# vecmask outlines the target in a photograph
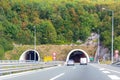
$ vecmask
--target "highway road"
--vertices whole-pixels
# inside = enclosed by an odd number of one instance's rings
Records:
[[[60,66],[49,68],[48,68],[37,70],[25,72],[14,74],[12,74],[4,76],[0,76],[0,80],[120,80],[120,67],[116,67],[108,65],[93,64],[83,65],[76,64],[75,66]]]

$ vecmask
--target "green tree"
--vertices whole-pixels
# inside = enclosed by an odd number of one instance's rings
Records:
[[[68,30],[67,35],[66,33],[65,38],[68,40],[66,41],[72,42],[73,40],[73,32],[70,30]]]
[[[12,39],[15,40],[16,38],[16,34],[18,34],[20,28],[19,27],[19,26],[13,24],[7,21],[6,20],[3,24],[4,28],[4,34],[8,36]]]
[[[101,40],[103,45],[107,46],[109,49],[111,45],[111,37],[110,33],[112,32],[107,31],[103,31],[105,32],[102,32],[100,36],[101,36]]]
[[[2,60],[4,56],[4,49],[2,45],[0,45],[0,60]]]
[[[116,37],[115,36],[114,45],[114,49],[120,50],[120,36]]]
[[[12,50],[13,48],[12,40],[8,38],[6,39],[2,37],[0,39],[0,44],[2,47],[3,49],[4,47],[4,51]]]
[[[30,30],[26,29],[27,30],[20,30],[16,36],[17,36],[16,39],[16,41],[14,42],[21,44],[33,44],[34,40],[33,35]]]
[[[4,35],[2,23],[0,21],[0,37],[2,37]]]
[[[97,29],[99,29],[101,34],[101,42],[102,42],[104,46],[109,47],[110,45],[111,40],[106,38],[106,36],[111,35],[111,12],[107,11],[103,11],[102,12],[101,7],[105,7],[109,9],[114,10],[115,15],[114,16],[115,30],[114,35],[115,33],[115,37],[119,37],[120,33],[119,29],[120,27],[120,15],[119,17],[120,13],[119,14],[120,9],[119,7],[120,3],[114,1],[114,6],[112,2],[107,2],[108,0],[107,0],[103,2],[98,0],[96,1],[86,1],[76,0],[78,1],[70,0],[61,0],[57,1],[53,0],[50,1],[46,0],[38,0],[40,1],[34,0],[1,0],[0,5],[0,37],[4,37],[4,39],[9,40],[9,39],[12,40],[11,42],[26,44],[33,44],[34,38],[34,31],[33,26],[36,26],[37,44],[50,44],[55,43],[57,44],[62,43],[66,43],[75,42],[80,39],[84,41],[88,38],[87,37],[91,34],[93,27],[95,30],[93,31],[97,32]],[[104,41],[107,40],[107,42]]]
[[[37,32],[41,31],[39,32],[42,32],[40,34],[41,44],[45,44],[52,43],[56,42],[57,34],[55,29],[53,25],[50,21],[46,20],[44,21],[42,21],[39,26],[38,28],[37,26]],[[38,34],[37,36],[39,36]]]

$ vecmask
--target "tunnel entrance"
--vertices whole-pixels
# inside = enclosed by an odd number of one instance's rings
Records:
[[[35,50],[28,50],[24,52],[23,51],[22,55],[21,55],[19,60],[26,61],[26,60],[30,60],[39,61],[40,60],[39,53]]]
[[[33,60],[38,61],[38,56],[36,52],[34,51],[28,51],[25,56],[25,60]]]
[[[75,63],[79,63],[80,62],[80,58],[86,58],[85,54],[83,52],[79,51],[75,51],[70,55],[69,60],[72,60],[70,59],[74,60]]]
[[[71,51],[70,51],[67,56],[66,62],[70,60],[74,60],[75,63],[80,63],[80,59],[82,58],[86,58],[88,63],[89,61],[89,57],[87,53],[83,50],[81,49],[75,49]]]

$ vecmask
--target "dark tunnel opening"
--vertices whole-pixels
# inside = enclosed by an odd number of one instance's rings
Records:
[[[76,51],[72,52],[69,58],[69,60],[74,60],[75,63],[80,63],[80,58],[86,58],[86,56],[83,52],[79,51]]]
[[[33,60],[38,61],[38,54],[34,51],[28,51],[25,56],[25,60]]]

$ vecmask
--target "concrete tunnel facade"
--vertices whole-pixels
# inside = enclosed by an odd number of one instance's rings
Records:
[[[40,61],[40,57],[38,52],[35,50],[29,49],[31,50],[25,50],[27,51],[23,52],[19,59],[21,61],[31,60]]]
[[[80,58],[87,58],[87,62],[90,62],[89,56],[84,50],[80,49],[74,49],[70,51],[67,56],[66,61],[66,62],[72,59],[72,61],[73,59],[75,63],[80,63]]]

